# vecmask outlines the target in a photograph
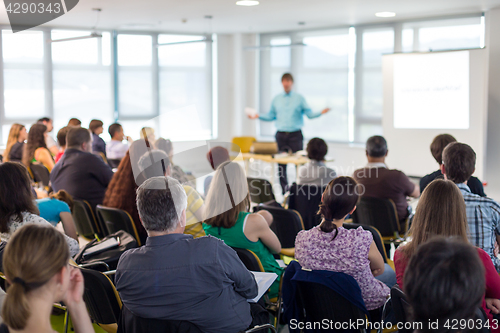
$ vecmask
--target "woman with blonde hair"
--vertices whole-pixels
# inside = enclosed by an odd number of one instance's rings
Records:
[[[44,165],[48,169],[49,173],[53,168],[55,164],[50,151],[47,147],[45,138],[47,134],[47,127],[42,124],[33,124],[30,129],[28,135],[27,143],[24,148],[22,162],[28,169],[31,163],[35,163],[37,162]]]
[[[0,329],[4,331],[6,325],[9,331],[22,332],[54,332],[50,320],[53,304],[62,301],[68,308],[75,331],[79,333],[87,333],[94,332],[83,298],[84,282],[83,277],[79,269],[69,265],[70,256],[66,242],[62,234],[52,227],[32,224],[25,226],[18,230],[8,243],[3,256],[3,268],[8,286],[2,309],[2,316],[4,323]]]
[[[3,154],[3,162],[14,161],[21,161],[22,159],[24,143],[27,138],[27,132],[25,126],[21,124],[14,123],[11,127],[8,138],[6,148]]]

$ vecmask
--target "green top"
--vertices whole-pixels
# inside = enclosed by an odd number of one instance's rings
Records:
[[[261,240],[254,242],[249,240],[244,233],[244,225],[247,218],[250,213],[248,212],[239,212],[237,220],[234,226],[230,228],[216,227],[203,223],[203,227],[206,234],[216,237],[224,241],[227,245],[231,247],[248,249],[256,254],[259,258],[266,272],[272,272],[277,274],[278,278],[271,287],[271,291],[269,295],[270,298],[277,297],[279,289],[279,281],[283,270],[276,261],[273,255]]]

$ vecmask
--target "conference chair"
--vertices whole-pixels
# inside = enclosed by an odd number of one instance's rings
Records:
[[[74,200],[74,204],[72,214],[78,234],[86,239],[91,240],[96,238],[99,240],[105,236],[104,230],[99,225],[97,221],[93,210],[90,205],[87,201]]]
[[[50,174],[49,170],[44,166],[45,165],[32,163],[33,164],[30,164],[28,169],[31,177],[33,178],[34,182],[42,184],[45,188],[49,186],[50,178]]]
[[[250,194],[250,198],[253,203],[259,204],[264,203],[275,202],[275,197],[273,191],[272,185],[268,180],[264,179],[257,178],[247,177],[248,189]]]
[[[132,218],[129,213],[123,210],[115,208],[106,207],[98,204],[96,208],[98,217],[102,224],[107,230],[108,234],[112,234],[120,230],[124,230],[135,238],[138,246],[142,245],[141,241],[134,222]]]
[[[249,153],[252,145],[256,140],[256,139],[257,138],[248,136],[249,137],[244,136],[242,137],[233,137],[231,142],[235,145],[237,145],[240,149],[240,151],[236,151],[239,153],[241,150],[241,153]]]
[[[396,321],[402,323],[402,329],[398,329],[400,333],[410,333],[414,330],[404,328],[404,323],[408,322],[410,321],[409,317],[410,305],[406,298],[406,296],[397,284],[391,288],[390,293],[390,297],[394,314]]]
[[[321,223],[321,216],[317,214],[321,202],[321,198],[326,186],[324,187],[313,185],[299,185],[294,183],[290,186],[286,201],[285,208],[293,209],[299,212],[303,220],[305,230],[308,230]]]
[[[107,162],[109,166],[113,169],[118,167],[121,161],[121,159],[107,159]]]

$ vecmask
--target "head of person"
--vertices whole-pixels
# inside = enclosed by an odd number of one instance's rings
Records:
[[[347,215],[354,213],[361,192],[357,183],[353,178],[340,176],[334,179],[328,184],[322,196],[322,201],[319,207],[318,215],[319,213],[323,220],[320,226],[321,231],[329,233],[337,229],[334,221],[344,220]]]
[[[388,149],[387,142],[383,136],[376,135],[369,138],[366,143],[366,155],[369,162],[381,162],[385,161],[385,159],[388,153]]]
[[[31,181],[27,170],[25,166],[19,163],[13,162],[0,163],[0,232],[8,232],[11,218],[19,222],[22,222],[22,212],[29,212],[37,215],[38,210],[34,202],[31,186]]]
[[[11,126],[9,133],[5,150],[3,154],[4,160],[5,161],[9,161],[9,155],[12,148],[16,143],[20,142],[24,142],[27,138],[27,132],[25,126],[21,124],[15,123]]]
[[[473,149],[467,144],[456,142],[452,142],[446,146],[443,152],[441,170],[446,179],[450,180],[457,184],[467,182],[474,172],[475,171],[476,155]]]
[[[326,143],[323,139],[319,138],[312,138],[308,143],[306,149],[308,156],[309,159],[317,161],[324,161],[326,155],[328,151],[328,147]]]
[[[92,138],[90,134],[89,130],[81,127],[73,127],[69,129],[66,138],[66,149],[75,149],[91,153],[92,151]]]
[[[51,132],[53,129],[53,123],[52,119],[51,119],[47,117],[43,117],[45,118],[40,118],[37,122],[37,124],[42,124],[46,126],[47,128],[47,132]]]
[[[248,212],[250,208],[250,199],[246,175],[242,167],[238,164],[233,162],[228,161],[219,165],[212,180],[205,202],[205,214],[206,218],[204,222],[212,226],[219,227],[230,228],[234,226],[240,212]]]
[[[453,142],[457,141],[452,135],[448,134],[440,134],[435,137],[432,142],[430,146],[431,153],[434,158],[439,165],[441,165],[443,160],[442,157],[443,151],[447,145]]]
[[[23,156],[23,165],[28,166],[34,158],[35,152],[38,148],[47,148],[45,138],[46,138],[47,128],[45,125],[39,123],[32,125],[29,131],[26,145],[24,149]]]
[[[94,134],[99,135],[103,133],[103,123],[101,120],[93,119],[89,124],[89,130]]]
[[[216,170],[220,164],[224,163],[225,162],[230,161],[229,151],[225,148],[220,146],[216,146],[216,147],[211,148],[207,154],[207,159],[213,169]]]
[[[404,277],[404,289],[411,307],[411,319],[415,322],[423,323],[423,328],[418,332],[451,332],[448,328],[444,327],[446,322],[474,319],[475,310],[480,306],[485,290],[485,278],[484,267],[475,248],[469,244],[449,238],[436,238],[420,246],[408,265]],[[438,328],[434,329],[428,326],[429,321],[434,322],[438,321]]]
[[[412,241],[402,248],[403,253],[407,258],[411,258],[415,253],[420,245],[426,242],[431,238],[436,236],[449,237],[455,237],[466,243],[468,242],[467,232],[468,228],[465,203],[462,195],[458,187],[451,181],[441,179],[437,179],[432,182],[425,188],[419,201],[418,207],[414,216],[410,230]]]
[[[141,171],[145,179],[161,176],[169,176],[171,172],[170,165],[170,161],[168,155],[164,151],[156,149],[152,149],[141,156],[138,162],[138,167]]]
[[[109,135],[111,136],[112,140],[123,141],[124,137],[123,127],[118,123],[114,123],[109,126],[108,131]]]
[[[59,145],[62,149],[65,149],[66,147],[66,140],[67,134],[71,127],[69,126],[65,126],[58,131],[57,136],[57,141]]]
[[[292,74],[288,73],[286,73],[282,75],[281,82],[283,86],[285,92],[288,93],[292,90],[293,85],[294,81]]]
[[[160,176],[147,179],[137,190],[137,198],[136,200],[139,216],[143,225],[149,236],[153,236],[170,233],[183,233],[186,223],[186,218],[187,196],[183,187],[177,180],[167,176]]]
[[[160,138],[156,140],[154,144],[155,148],[163,151],[169,156],[170,160],[172,160],[173,152],[173,145],[171,141],[168,139]]]
[[[65,202],[69,207],[71,211],[73,211],[74,203],[73,197],[66,191],[64,190],[60,190],[57,192],[52,192],[49,196],[50,198]]]
[[[61,232],[50,226],[44,226],[36,224],[28,224],[17,230],[7,243],[3,257],[3,268],[8,284],[7,292],[2,307],[2,318],[10,329],[19,330],[25,329],[31,315],[40,309],[32,308],[30,298],[35,297],[46,300],[48,304],[61,301],[70,287],[70,270],[69,263],[70,255],[68,246]]]
[[[67,126],[77,127],[81,127],[81,121],[79,119],[75,118],[72,118],[68,121],[68,125]]]
[[[143,127],[140,131],[140,138],[142,139],[146,139],[152,144],[156,141],[154,128],[150,127]]]

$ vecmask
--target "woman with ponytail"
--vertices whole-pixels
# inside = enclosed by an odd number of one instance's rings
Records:
[[[386,268],[382,257],[375,244],[371,233],[361,228],[353,229],[345,229],[343,225],[344,219],[355,211],[359,195],[362,191],[354,179],[350,177],[337,177],[329,183],[323,194],[318,214],[322,215],[322,221],[320,225],[306,231],[302,231],[297,235],[295,245],[295,257],[304,269],[319,270],[326,270],[345,273],[353,277],[359,284],[367,310],[376,310],[383,306],[390,291],[387,285],[375,278],[383,273]],[[392,270],[393,280],[395,280],[395,275]]]
[[[63,301],[70,313],[75,332],[80,333],[87,333],[94,332],[83,298],[84,283],[82,274],[78,268],[69,265],[70,258],[67,244],[62,234],[53,227],[31,224],[23,227],[16,232],[7,244],[3,257],[3,268],[7,282],[7,291],[2,308],[3,327],[0,327],[0,331],[6,331],[6,326],[9,332],[36,332],[40,333],[53,332],[50,321],[51,312],[54,303]]]

